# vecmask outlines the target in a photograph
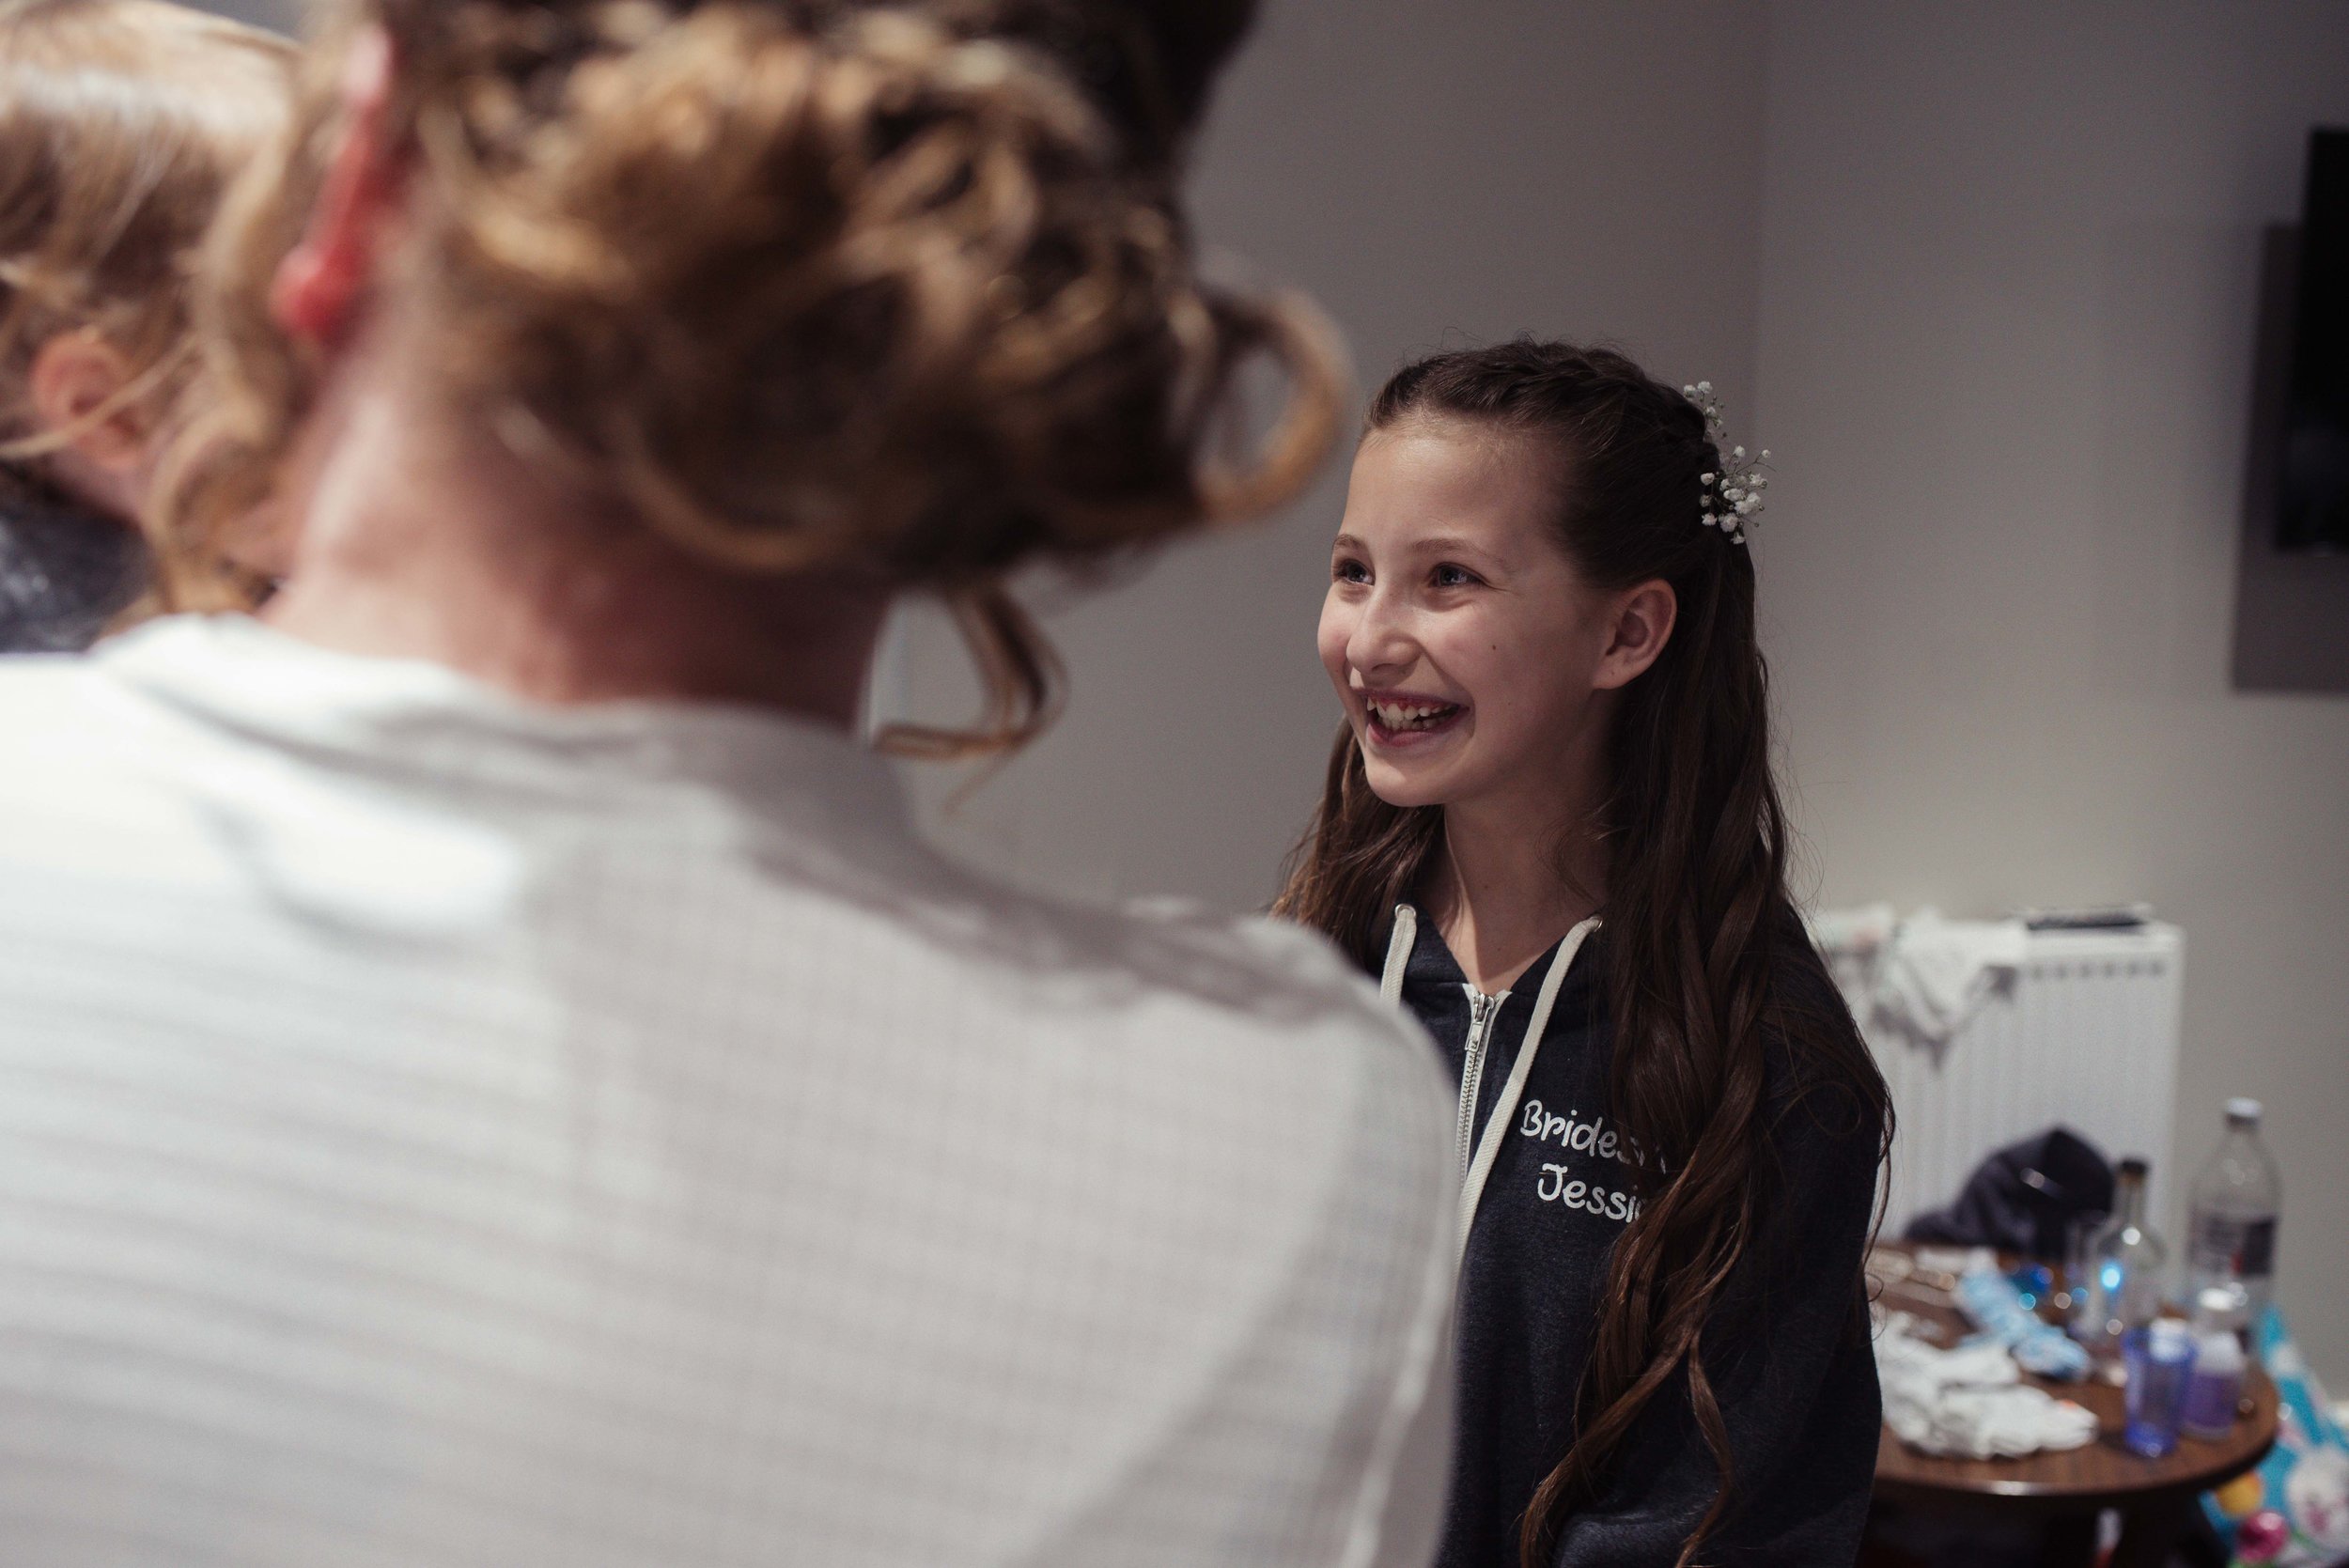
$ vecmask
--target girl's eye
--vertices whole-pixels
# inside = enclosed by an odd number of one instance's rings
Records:
[[[1369,569],[1362,562],[1349,559],[1341,559],[1333,563],[1332,575],[1334,581],[1355,584],[1367,583],[1370,579]]]
[[[1446,564],[1436,567],[1431,573],[1431,583],[1438,588],[1456,588],[1470,585],[1479,581],[1473,573],[1456,565]]]

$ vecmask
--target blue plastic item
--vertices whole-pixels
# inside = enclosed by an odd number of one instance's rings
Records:
[[[2196,1349],[2190,1331],[2180,1320],[2163,1319],[2149,1327],[2131,1329],[2123,1338],[2123,1357],[2127,1371],[2126,1417],[2123,1436],[2123,1446],[2147,1458],[2162,1458],[2175,1452]]]
[[[2086,1377],[2090,1364],[2087,1351],[2060,1329],[2043,1322],[2030,1312],[2015,1281],[1990,1268],[1976,1268],[1961,1277],[1955,1292],[1959,1306],[1985,1337],[2005,1345],[2024,1369],[2043,1377],[2076,1382]]]
[[[2034,1311],[2052,1292],[2053,1275],[2046,1265],[2027,1262],[2010,1272],[2007,1277],[2020,1293],[2021,1301],[2026,1310]]]

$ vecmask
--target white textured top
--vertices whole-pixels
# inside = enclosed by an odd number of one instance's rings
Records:
[[[1317,941],[1265,924],[1080,912],[1007,895],[946,866],[912,837],[890,770],[837,735],[751,709],[679,703],[533,708],[432,665],[331,655],[243,621],[164,621],[84,660],[0,662],[0,1557],[12,1568],[107,1564],[599,1568],[602,1565],[1273,1565],[1422,1560],[1435,1522],[1388,1497],[1399,1448],[1439,1456],[1452,1243],[1447,1106],[1431,1049]]]

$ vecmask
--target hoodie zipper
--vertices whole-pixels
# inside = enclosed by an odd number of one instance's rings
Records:
[[[1471,1004],[1470,1026],[1466,1044],[1456,1126],[1457,1165],[1461,1180],[1465,1183],[1473,1156],[1476,1130],[1475,1115],[1492,1028],[1509,993],[1486,996],[1472,986],[1466,986]]]

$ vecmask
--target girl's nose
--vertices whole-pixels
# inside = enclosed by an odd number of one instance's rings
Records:
[[[1408,617],[1385,592],[1375,592],[1362,606],[1361,613],[1349,636],[1346,648],[1348,662],[1367,676],[1393,676],[1407,670],[1418,660],[1419,648],[1408,627]],[[1381,684],[1375,677],[1371,684]]]

